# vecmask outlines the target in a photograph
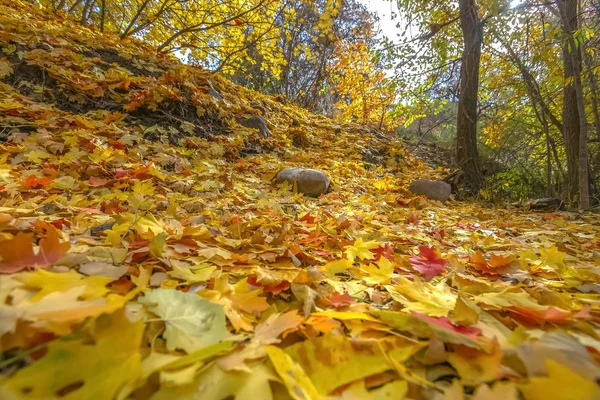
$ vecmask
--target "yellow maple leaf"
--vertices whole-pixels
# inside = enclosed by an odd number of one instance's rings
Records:
[[[269,306],[265,297],[258,297],[262,293],[262,289],[251,289],[247,282],[247,277],[233,285],[229,284],[229,274],[222,274],[215,278],[214,289],[204,289],[199,291],[198,294],[206,299],[224,306],[224,310],[227,317],[236,330],[253,331],[256,318],[262,311],[266,310]]]
[[[590,380],[584,378],[572,371],[567,367],[551,359],[546,359],[546,366],[548,373],[548,377],[530,377],[529,383],[519,386],[526,400],[545,400],[549,399],[556,400],[591,400],[600,398],[600,389],[596,383]]]
[[[179,267],[175,265],[171,266],[173,270],[168,272],[168,275],[174,278],[184,280],[188,284],[192,284],[200,282],[205,282],[210,279],[212,274],[217,268],[216,266],[211,266],[207,264],[203,264],[193,269],[183,267]]]
[[[131,275],[131,279],[134,284],[139,288],[143,289],[147,289],[149,284],[150,279],[152,274],[152,267],[150,266],[148,267],[140,267],[139,270],[139,276],[137,276]]]
[[[91,162],[99,164],[103,162],[109,161],[114,158],[114,153],[112,149],[108,148],[96,147],[93,152],[89,153],[85,153]]]
[[[361,265],[361,270],[369,275],[363,278],[363,280],[366,284],[372,286],[387,283],[390,279],[394,271],[395,265],[384,257],[383,257],[375,264]]]
[[[500,347],[495,347],[490,355],[483,352],[476,354],[469,354],[463,355],[459,353],[449,353],[448,361],[457,371],[464,385],[475,386],[485,382],[493,381],[500,378],[501,364],[504,354]]]
[[[374,259],[375,255],[369,250],[378,248],[381,243],[374,241],[363,242],[362,238],[357,239],[353,245],[345,246],[345,253],[347,258],[351,261],[353,261],[357,258],[362,260],[369,259]]]
[[[112,278],[100,276],[87,276],[80,274],[74,270],[70,270],[65,273],[59,273],[51,272],[40,269],[30,273],[23,273],[15,276],[15,279],[21,282],[27,287],[40,290],[28,301],[35,302],[54,292],[64,292],[74,287],[84,286],[84,290],[81,296],[82,299],[93,299],[102,297],[109,291],[105,286],[114,280]]]
[[[322,271],[333,275],[344,272],[351,267],[352,267],[353,261],[348,259],[339,259],[341,260],[336,260],[328,263],[319,269],[323,270]]]
[[[142,319],[132,324],[123,313],[119,313],[104,317],[91,332],[93,341],[88,340],[85,336],[75,340],[59,340],[48,343],[48,352],[40,359],[16,372],[11,378],[3,382],[2,387],[17,398],[26,391],[26,398],[49,399],[58,398],[57,393],[68,388],[72,389],[59,398],[69,400],[90,400],[102,398],[115,398],[120,391],[122,396],[128,393],[121,391],[126,387],[132,387],[141,374],[141,361],[140,348],[144,326]]]
[[[351,382],[373,375],[377,374],[392,368],[390,360],[401,363],[411,357],[422,345],[413,343],[407,344],[401,339],[392,339],[380,342],[373,340],[352,340],[342,336],[328,334],[308,341],[300,342],[285,348],[284,351],[297,363],[301,366],[321,396],[325,396],[335,389]]]
[[[5,60],[0,60],[0,79],[2,79],[12,74],[13,73],[13,69],[12,65],[9,61]]]
[[[307,399],[316,400],[322,399],[320,395],[300,365],[299,365],[287,354],[282,350],[274,346],[267,346],[266,351],[275,369],[283,381],[287,389],[290,396],[295,400],[303,400]]]
[[[144,181],[136,181],[133,186],[131,190],[132,190],[133,194],[137,195],[146,196],[150,196],[154,195],[155,191],[154,185],[153,184],[151,180],[148,180]]]
[[[386,290],[389,292],[393,299],[404,305],[406,311],[414,311],[434,317],[438,317],[447,316],[449,312],[453,310],[455,306],[457,296],[453,294],[450,288],[444,284],[433,285],[418,279],[411,281],[405,278],[399,277],[398,280],[400,284],[395,286],[385,286]]]
[[[51,154],[45,151],[41,150],[35,150],[28,153],[27,153],[26,157],[28,161],[35,163],[41,163],[44,162],[42,161],[51,157]]]
[[[473,396],[472,400],[517,400],[520,398],[518,392],[517,387],[514,383],[510,382],[496,381],[491,387],[485,384],[478,387],[475,392]],[[443,400],[449,400],[448,398]]]
[[[169,236],[167,232],[161,232],[154,237],[150,242],[148,246],[150,254],[156,258],[162,257],[164,248],[167,240]]]
[[[559,251],[556,246],[553,246],[549,248],[540,248],[540,252],[542,264],[551,267],[556,267],[563,264],[566,253]]]
[[[165,231],[163,225],[158,221],[153,214],[149,213],[142,215],[129,213],[125,213],[114,217],[117,219],[118,223],[113,226],[111,230],[105,231],[107,242],[114,245],[118,244],[122,236],[129,231],[132,231],[139,235],[142,239],[151,240],[157,235]]]

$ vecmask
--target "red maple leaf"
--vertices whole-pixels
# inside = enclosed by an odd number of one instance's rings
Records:
[[[446,265],[449,259],[442,258],[440,253],[433,247],[423,246],[419,246],[420,256],[416,256],[409,259],[414,269],[421,273],[427,281],[431,280],[434,277],[446,271]]]
[[[110,142],[111,147],[116,148],[114,149],[122,150],[126,148],[127,147],[126,144],[118,141],[113,141],[115,140],[111,141]]]
[[[308,223],[306,224],[314,224],[315,222],[316,217],[313,216],[309,213],[311,212],[308,212],[298,220]]]
[[[375,261],[379,261],[380,260],[382,256],[389,260],[389,261],[393,261],[393,257],[394,247],[388,243],[386,243],[382,245],[375,249],[371,249],[370,251],[375,254]]]
[[[60,230],[65,226],[69,227],[71,226],[71,222],[63,218],[60,218],[60,219],[52,221],[49,223],[52,225],[56,228]]]
[[[118,279],[118,280],[111,282],[108,286],[109,289],[115,293],[122,295],[123,295],[127,294],[130,290],[133,284],[133,283],[128,277],[124,276],[123,276]]]
[[[431,324],[433,324],[452,331],[460,334],[475,340],[481,335],[482,331],[481,329],[475,327],[471,327],[459,326],[455,325],[446,317],[432,317],[413,311],[411,311],[412,316]]]
[[[544,325],[545,323],[560,324],[568,323],[572,322],[574,316],[573,312],[565,311],[551,306],[544,310],[536,310],[523,307],[510,307],[509,310],[515,319],[525,325],[531,326],[532,325]]]
[[[110,214],[124,212],[128,210],[124,207],[122,207],[120,201],[116,199],[112,199],[114,200],[107,201],[103,201],[100,205],[100,209],[106,214]]]
[[[257,287],[262,287],[264,292],[269,292],[274,294],[278,294],[286,290],[291,287],[290,281],[282,281],[276,284],[265,284],[258,282],[256,276],[252,275],[247,278],[247,284]]]

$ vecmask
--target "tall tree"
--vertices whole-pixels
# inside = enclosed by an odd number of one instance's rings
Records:
[[[571,55],[571,47],[568,41],[563,44],[562,53],[562,57],[564,69],[564,76],[565,84],[563,92],[563,104],[562,113],[563,135],[565,146],[568,174],[567,189],[571,200],[576,196],[578,188],[578,167],[580,126],[577,102],[577,94],[574,86],[571,82],[579,78],[575,73],[574,59]],[[565,31],[577,28],[577,0],[557,0],[556,3],[558,10],[563,9],[559,14],[561,22]],[[573,49],[574,53],[579,50]]]
[[[563,125],[565,130],[565,141],[568,149],[571,153],[571,169],[575,169],[575,173],[569,169],[569,173],[572,179],[573,187],[577,182],[579,209],[589,209],[589,178],[588,174],[587,121],[585,101],[582,82],[582,66],[581,51],[574,37],[574,31],[578,28],[577,16],[578,0],[556,0],[556,4],[567,40],[563,50],[563,57],[565,65],[565,78],[569,78],[566,82],[565,87],[564,108],[565,112]]]
[[[463,35],[463,51],[461,61],[459,102],[457,116],[457,161],[464,173],[468,187],[473,194],[477,194],[482,186],[482,177],[477,145],[477,130],[479,71],[483,38],[483,23],[478,16],[475,0],[459,0],[459,7],[460,25]]]

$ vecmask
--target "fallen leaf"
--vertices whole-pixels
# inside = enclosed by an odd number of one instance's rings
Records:
[[[428,281],[432,279],[436,276],[446,271],[446,265],[449,261],[441,257],[440,253],[434,247],[419,246],[420,257],[413,257],[409,259],[412,264],[414,269],[418,271]]]
[[[594,381],[584,379],[579,375],[573,372],[563,365],[549,358],[546,362],[546,368],[548,372],[548,376],[542,377],[531,377],[528,383],[519,386],[526,400],[544,400],[548,399],[559,400],[586,400],[600,398],[600,389]]]
[[[79,272],[89,276],[99,276],[108,277],[117,280],[127,272],[127,265],[116,266],[110,263],[103,262],[97,261],[92,261],[79,266]]]
[[[288,390],[289,395],[295,400],[307,400],[305,399],[317,400],[322,399],[311,381],[302,368],[287,354],[282,350],[274,346],[267,346],[266,351],[275,369],[284,383]]]
[[[363,242],[362,238],[360,238],[355,241],[353,245],[345,246],[345,254],[347,258],[351,261],[353,261],[357,258],[361,260],[370,260],[375,258],[375,256],[370,250],[379,248],[380,243],[373,241]]]
[[[174,289],[155,289],[138,300],[141,304],[146,305],[150,311],[159,316],[166,325],[164,336],[169,350],[182,349],[189,353],[199,349],[222,341],[226,334],[225,317],[222,306],[208,301],[194,294],[181,292]]]
[[[69,242],[60,242],[58,234],[54,227],[49,226],[45,238],[40,239],[39,250],[35,255],[33,249],[33,234],[18,234],[12,239],[0,242],[0,255],[1,259],[0,268],[0,273],[14,273],[30,267],[44,268],[51,265],[65,255],[71,246]]]
[[[1,384],[16,396],[26,393],[28,398],[45,398],[82,399],[115,398],[118,394],[127,395],[121,390],[137,380],[141,373],[141,357],[139,349],[141,344],[144,325],[142,321],[130,323],[122,312],[102,318],[96,325],[97,329],[92,332],[93,343],[81,338],[73,340],[59,340],[49,343],[47,352],[43,357],[22,369]]]

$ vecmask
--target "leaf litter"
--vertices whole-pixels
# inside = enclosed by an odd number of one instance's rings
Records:
[[[598,399],[600,351],[600,219],[592,214],[556,213],[534,214],[518,209],[493,209],[480,204],[454,201],[444,205],[411,195],[406,188],[414,178],[442,176],[410,155],[400,141],[353,124],[341,124],[234,85],[220,77],[156,54],[143,43],[118,39],[47,14],[25,2],[2,0],[0,17],[3,75],[0,92],[3,143],[0,154],[0,397],[8,399],[218,398],[303,399],[340,398],[449,399]],[[276,186],[270,179],[284,167],[319,168],[333,180],[333,191],[314,200],[296,193],[291,185]],[[237,117],[256,113],[256,103],[268,110],[269,139],[235,122]],[[138,65],[134,70],[90,56],[111,48],[123,59]],[[20,71],[28,67],[47,73],[49,84],[26,80]],[[374,149],[385,155],[385,162],[377,166],[361,160],[361,152]],[[193,118],[173,109],[195,109]],[[213,98],[208,89],[217,90],[223,99]]]

